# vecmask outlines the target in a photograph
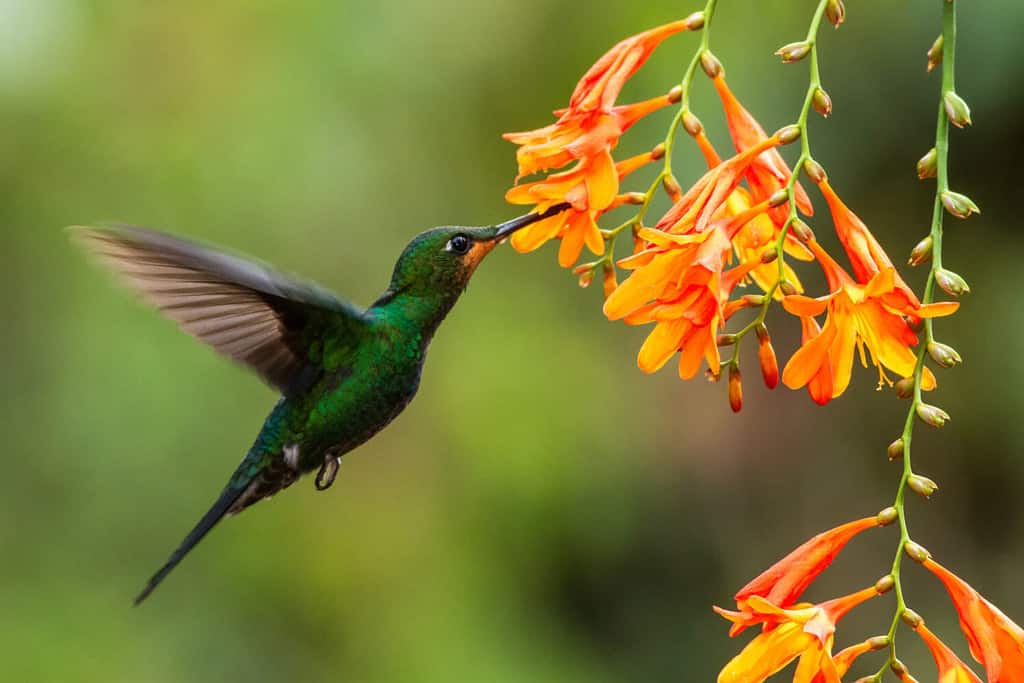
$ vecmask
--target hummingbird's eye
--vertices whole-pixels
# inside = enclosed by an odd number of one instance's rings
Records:
[[[446,250],[462,256],[467,253],[471,247],[472,241],[466,235],[458,234],[449,240],[446,246]]]

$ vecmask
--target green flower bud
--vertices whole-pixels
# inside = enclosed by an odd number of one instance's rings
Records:
[[[943,96],[943,101],[945,110],[950,122],[960,128],[971,125],[970,109],[964,100],[957,94],[953,91],[946,91]]]
[[[945,209],[952,215],[959,218],[967,218],[973,213],[981,213],[979,208],[968,196],[947,190],[941,193],[940,198]]]
[[[943,56],[944,39],[942,35],[939,35],[927,52],[927,71],[931,71],[936,66],[942,62]]]
[[[811,44],[806,41],[801,41],[788,44],[778,49],[775,54],[781,56],[783,63],[792,63],[801,60],[809,54],[811,49]]]
[[[963,294],[970,292],[970,288],[964,279],[959,275],[952,271],[945,269],[940,269],[935,272],[935,281],[942,289],[952,296],[958,297]]]
[[[933,239],[929,234],[919,242],[912,250],[908,263],[913,266],[917,266],[931,259],[933,247]]]
[[[941,427],[951,419],[950,415],[939,407],[928,404],[922,403],[917,406],[916,411],[918,417],[927,424],[934,427]]]
[[[919,179],[934,178],[937,174],[937,151],[933,146],[917,163],[917,172]]]
[[[944,368],[951,368],[962,362],[962,359],[958,352],[950,346],[943,343],[933,341],[928,344],[928,353],[937,364]]]

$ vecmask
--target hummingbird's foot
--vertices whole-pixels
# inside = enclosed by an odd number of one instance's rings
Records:
[[[329,453],[325,456],[324,461],[315,478],[315,486],[318,491],[323,491],[329,488],[333,484],[340,466],[340,457]]]

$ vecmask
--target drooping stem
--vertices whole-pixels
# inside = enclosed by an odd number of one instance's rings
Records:
[[[689,64],[680,83],[681,93],[680,105],[669,125],[662,143],[664,149],[661,169],[643,194],[635,214],[624,222],[609,230],[601,230],[606,243],[605,255],[590,265],[593,270],[605,264],[613,267],[615,262],[615,244],[619,234],[630,228],[634,233],[641,227],[657,189],[669,179],[675,183],[672,168],[672,154],[677,135],[685,114],[689,111],[689,97],[693,79],[702,55],[708,50],[711,26],[718,0],[707,0],[703,10],[704,22],[700,30],[700,43]]]
[[[943,0],[943,46],[941,90],[939,98],[935,141],[936,159],[936,188],[930,232],[932,243],[932,261],[922,299],[923,305],[934,301],[935,273],[942,268],[942,244],[944,209],[941,199],[942,193],[948,190],[948,148],[949,120],[944,103],[947,93],[954,93],[954,80],[956,33],[956,0]],[[891,571],[897,604],[889,630],[889,658],[884,665],[872,679],[878,682],[897,659],[896,634],[900,622],[907,609],[901,582],[901,561],[911,540],[905,510],[905,497],[908,481],[913,474],[911,456],[913,431],[918,410],[923,403],[921,386],[924,373],[928,347],[934,340],[932,319],[924,319],[923,328],[924,338],[919,346],[913,377],[914,389],[901,437],[902,443],[902,471],[893,505],[897,511],[900,531],[900,538],[897,546]]]
[[[799,174],[805,163],[813,160],[810,150],[808,131],[808,118],[813,105],[815,93],[821,86],[821,82],[818,59],[817,35],[829,0],[820,0],[810,23],[805,41],[809,47],[809,77],[804,99],[795,125],[799,128],[801,152],[784,188],[788,195],[789,214],[774,244],[775,259],[778,264],[778,274],[776,280],[766,291],[764,300],[756,316],[746,325],[735,333],[734,351],[731,358],[722,363],[722,370],[730,365],[738,366],[740,345],[741,340],[765,321],[768,311],[776,293],[786,280],[785,267],[785,243],[793,225],[798,218],[798,210],[795,190]]]

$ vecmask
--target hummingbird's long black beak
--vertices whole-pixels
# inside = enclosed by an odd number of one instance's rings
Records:
[[[540,213],[530,213],[497,225],[493,240],[500,240],[520,229],[544,219],[548,218],[564,211],[571,206],[567,203],[563,202],[552,206]]]

